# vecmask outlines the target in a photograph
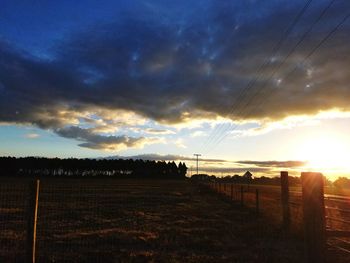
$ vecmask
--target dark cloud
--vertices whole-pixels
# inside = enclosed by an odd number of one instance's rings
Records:
[[[253,165],[259,167],[264,167],[285,168],[293,168],[302,167],[306,165],[306,162],[300,161],[239,161],[237,162],[238,164]]]
[[[145,160],[164,161],[196,161],[196,158],[178,155],[170,155],[172,154],[167,155],[163,155],[152,153],[154,154],[145,154],[130,156],[115,156],[105,157],[103,158],[110,159],[140,159]],[[220,159],[216,159],[200,158],[201,162],[204,161],[210,163],[223,163],[228,161]]]
[[[164,135],[168,134],[172,134],[176,133],[170,130],[162,129],[146,128],[148,129],[145,129],[146,132],[150,134],[155,134]]]
[[[113,150],[113,151],[125,148],[134,147],[141,147],[145,144],[152,142],[152,139],[142,137],[138,138],[129,137],[125,136],[103,136],[93,133],[88,129],[84,129],[77,127],[72,126],[60,129],[56,129],[55,132],[59,135],[65,138],[69,138],[84,142],[78,145],[80,146],[92,149],[105,150]]]
[[[257,70],[267,57],[273,47],[304,3],[303,1],[235,1],[231,3],[212,1],[206,1],[201,8],[196,3],[193,7],[184,0],[174,5],[172,13],[165,3],[156,1],[131,10],[115,21],[88,27],[86,31],[72,33],[52,49],[54,56],[49,60],[39,59],[26,52],[15,50],[10,44],[0,40],[0,122],[29,123],[47,129],[54,129],[59,136],[86,141],[79,146],[100,149],[110,144],[133,147],[145,138],[132,139],[126,136],[105,136],[79,128],[79,119],[84,111],[93,112],[95,108],[111,110],[127,110],[162,123],[178,123],[195,118],[213,118],[217,116],[225,116],[234,119],[279,119],[290,115],[311,114],[335,108],[345,111],[350,111],[348,100],[350,96],[349,81],[350,57],[345,55],[349,53],[349,20],[321,49],[302,65],[300,63],[306,55],[342,17],[350,7],[349,4],[336,2],[321,22],[296,52],[279,68],[279,63],[328,2],[320,1],[312,5],[284,45],[281,51],[263,71],[263,75],[251,89],[242,92],[252,78],[257,77]],[[271,80],[265,79],[278,67],[279,69]],[[285,75],[297,66],[295,72],[286,79]],[[235,110],[229,115],[234,104]],[[68,125],[77,127],[63,128]]]
[[[210,173],[216,174],[225,173],[227,176],[227,174],[232,175],[237,174],[242,175],[247,171],[261,175],[261,174],[270,175],[274,174],[272,170],[268,168],[247,167],[244,168],[228,167],[201,167],[200,170],[201,173],[205,173],[212,174]]]

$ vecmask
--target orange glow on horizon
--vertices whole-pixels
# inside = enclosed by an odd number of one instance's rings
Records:
[[[336,134],[330,133],[328,134],[320,134],[315,136],[311,138],[307,138],[304,143],[300,146],[298,155],[301,157],[299,158],[307,161],[305,168],[311,171],[315,171],[324,173],[325,175],[330,174],[334,175],[339,174],[350,173],[350,148],[349,141]]]

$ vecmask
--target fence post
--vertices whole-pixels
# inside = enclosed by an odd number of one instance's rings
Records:
[[[282,212],[283,218],[282,222],[283,228],[284,230],[288,231],[290,226],[290,215],[289,196],[289,187],[288,172],[286,171],[281,171],[280,175],[281,179],[281,192]]]
[[[245,205],[244,204],[244,189],[242,184],[241,189],[241,206]]]
[[[256,213],[258,216],[259,212],[259,205],[260,207],[259,202],[259,191],[260,190],[256,189]]]
[[[231,184],[230,186],[231,190],[230,188],[230,192],[231,202],[233,199],[233,184]]]
[[[304,231],[305,247],[307,259],[307,262],[315,262],[320,263],[324,262],[324,255],[326,239],[325,220],[324,191],[324,186],[323,175],[320,173],[313,173],[301,173],[302,191],[303,209]]]
[[[40,184],[40,180],[35,180],[30,182],[29,189],[29,201],[28,210],[27,241],[27,262],[34,263],[36,262],[36,232],[37,226],[38,204],[39,194]]]

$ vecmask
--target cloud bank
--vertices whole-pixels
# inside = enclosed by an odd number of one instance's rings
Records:
[[[93,149],[101,150],[101,149],[113,151],[131,147],[134,148],[142,148],[146,144],[157,142],[157,139],[140,137],[136,138],[124,136],[103,136],[95,133],[89,129],[84,129],[73,126],[69,127],[55,130],[55,133],[65,138],[70,138],[75,139],[83,142],[79,144],[79,146]]]
[[[304,42],[281,67],[285,55],[299,39],[327,4],[325,0],[312,4],[275,57],[269,57],[270,51],[303,5],[304,1],[248,1],[220,2],[209,0],[199,4],[183,1],[162,1],[144,2],[138,7],[129,8],[114,5],[109,8],[125,8],[123,15],[110,21],[96,24],[67,34],[51,48],[49,59],[37,56],[35,51],[18,49],[3,33],[0,39],[0,122],[18,124],[29,124],[54,131],[57,135],[79,141],[79,146],[94,149],[118,150],[130,147],[141,147],[146,144],[160,142],[155,138],[138,136],[132,138],[125,129],[135,127],[151,119],[154,123],[170,125],[185,123],[195,119],[214,119],[222,117],[235,121],[246,120],[279,120],[292,115],[310,115],[329,110],[350,111],[350,78],[350,59],[349,55],[350,22],[345,23],[327,43],[305,63],[300,64],[303,59],[334,26],[350,8],[348,1],[336,1],[329,11]],[[149,127],[144,129],[145,133],[160,136],[173,133],[160,128]],[[271,59],[268,64],[258,76],[259,65],[263,64],[266,58]],[[255,85],[249,89],[245,89],[253,78],[257,78]],[[278,68],[272,79],[267,78]]]

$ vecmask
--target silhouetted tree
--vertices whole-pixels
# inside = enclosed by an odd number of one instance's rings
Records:
[[[182,164],[178,167],[175,162],[153,161],[136,160],[128,159],[111,160],[101,159],[81,159],[71,158],[67,159],[26,157],[27,158],[0,157],[0,176],[17,176],[40,177],[93,177],[100,176],[98,177],[149,178],[184,178],[187,168],[185,164]]]
[[[185,163],[181,163],[180,161],[178,169],[181,176],[184,177],[185,177],[187,172],[187,168]]]

